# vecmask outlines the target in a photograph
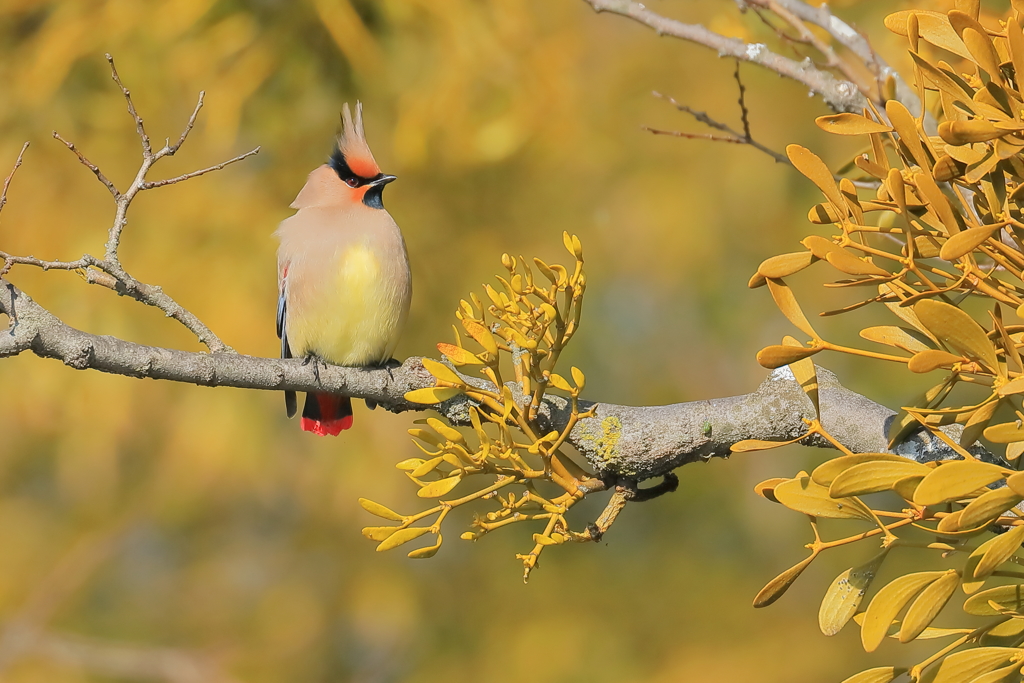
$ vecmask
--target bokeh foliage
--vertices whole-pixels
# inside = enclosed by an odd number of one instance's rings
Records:
[[[1023,6],[1016,6],[996,27],[981,25],[978,3],[962,3],[945,13],[908,10],[888,16],[887,28],[908,39],[918,97],[927,105],[916,118],[900,101],[888,100],[884,109],[820,117],[817,125],[831,133],[866,137],[867,151],[855,156],[838,183],[826,164],[807,149],[793,144],[788,150],[790,161],[822,191],[826,201],[810,209],[809,221],[833,227],[830,239],[813,233],[802,241],[807,250],[777,256],[762,262],[750,286],[767,285],[780,311],[811,340],[806,345],[790,338],[757,354],[762,365],[773,368],[788,364],[817,406],[817,385],[811,357],[826,349],[904,366],[912,373],[942,372],[941,380],[903,408],[890,427],[890,446],[922,427],[949,446],[955,457],[945,462],[914,462],[891,454],[853,454],[838,444],[840,456],[793,478],[767,480],[755,489],[763,496],[810,517],[814,533],[810,556],[768,584],[754,603],[760,607],[775,601],[822,551],[853,543],[881,541],[881,553],[839,575],[827,591],[819,613],[821,630],[831,636],[857,618],[864,650],[875,651],[888,634],[905,644],[918,639],[944,639],[911,668],[876,667],[850,677],[847,683],[886,683],[907,673],[912,681],[1019,681],[1024,657],[1024,586],[1019,553],[1024,535],[1024,474],[1016,471],[1024,445],[1021,395],[1024,391],[1024,326],[1004,321],[1004,309],[1024,315],[1024,153],[1024,97],[1019,79],[1024,70]],[[874,325],[860,330],[863,339],[894,348],[888,353],[830,343],[814,330],[785,280],[818,261],[846,276],[829,287],[868,289],[867,298],[821,315],[833,315],[868,306],[877,323],[897,317],[902,325]],[[876,590],[864,611],[858,611],[884,561],[901,547],[932,550],[927,571],[905,571]],[[861,520],[874,528],[830,541],[821,540],[818,518]],[[946,615],[950,627],[932,627],[959,588],[966,596],[961,611],[980,620]],[[891,495],[869,505],[859,497],[884,492]],[[818,421],[810,422],[809,433],[830,438]],[[745,442],[736,450],[758,450],[771,444]],[[962,429],[949,435],[941,427],[958,423]],[[983,458],[978,443],[997,455]],[[863,194],[854,181],[876,189]]]

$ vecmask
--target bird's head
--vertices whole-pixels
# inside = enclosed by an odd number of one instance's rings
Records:
[[[383,209],[382,192],[385,185],[396,179],[395,176],[383,174],[374,159],[365,139],[362,117],[362,105],[357,101],[354,121],[348,103],[343,105],[342,114],[342,130],[337,140],[328,164],[345,186],[342,191],[349,195],[352,202],[361,202],[370,208]]]

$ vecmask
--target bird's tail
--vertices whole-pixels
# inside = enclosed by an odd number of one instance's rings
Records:
[[[304,431],[309,431],[321,436],[330,435],[336,436],[343,430],[351,428],[353,421],[352,403],[350,397],[330,394],[307,393],[301,420],[301,426]]]

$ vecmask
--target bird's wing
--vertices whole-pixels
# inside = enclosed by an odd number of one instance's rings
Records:
[[[292,356],[288,341],[286,324],[287,312],[287,276],[288,268],[286,263],[281,270],[279,281],[279,294],[276,324],[277,334],[281,341],[281,358],[291,358]],[[294,391],[285,391],[286,412],[290,419],[297,411],[297,398]]]
[[[286,264],[281,270],[281,275],[279,278],[279,294],[276,323],[276,327],[277,335],[281,341],[281,358],[291,358],[291,352],[288,343],[286,323],[287,311],[287,275],[288,269]]]

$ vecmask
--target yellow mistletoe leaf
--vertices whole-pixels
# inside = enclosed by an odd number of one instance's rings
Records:
[[[440,534],[438,534],[438,538],[436,544],[416,549],[407,554],[408,557],[414,559],[426,559],[434,556],[441,546],[443,540]]]
[[[833,480],[829,488],[829,494],[835,498],[856,496],[888,490],[898,481],[906,477],[918,475],[925,476],[932,472],[925,465],[904,458],[903,462],[889,461],[866,462],[856,465],[844,471]]]
[[[456,474],[428,483],[417,491],[417,496],[424,498],[436,498],[447,494],[459,484],[461,480],[461,472]]]
[[[789,368],[798,384],[812,402],[817,417],[820,413],[819,394],[819,385],[814,362],[807,357],[790,363]],[[802,348],[801,344],[793,337],[786,336],[783,341],[785,346],[796,348]]]
[[[978,579],[986,578],[1001,565],[1008,560],[1021,548],[1021,544],[1024,540],[1024,526],[1016,526],[1009,531],[993,538],[980,546],[972,553],[972,557],[977,554],[980,558],[973,572],[973,578]]]
[[[874,597],[869,605],[865,614],[861,632],[862,644],[866,652],[872,652],[879,646],[885,637],[893,621],[906,604],[927,586],[942,577],[946,572],[939,571],[913,573],[898,577],[881,589]]]
[[[776,503],[780,502],[774,497],[774,487],[780,483],[788,480],[788,478],[773,478],[761,482],[754,487],[754,492],[758,495],[766,499]]]
[[[857,465],[870,462],[882,462],[905,463],[910,461],[901,456],[889,453],[857,453],[834,458],[823,463],[813,470],[811,477],[814,482],[822,486],[828,487],[843,472]]]
[[[910,329],[896,326],[873,326],[861,330],[859,334],[862,338],[904,350],[911,353],[916,353],[930,349],[927,338]]]
[[[457,373],[447,366],[437,361],[427,358],[422,358],[421,362],[426,370],[437,380],[460,386],[465,386],[465,382]]]
[[[995,350],[985,331],[969,314],[953,305],[931,299],[925,299],[915,305],[914,310],[923,325],[941,341],[972,360],[982,363],[991,371],[995,371],[998,366]]]
[[[417,528],[408,528],[395,531],[389,535],[377,546],[376,551],[381,552],[387,551],[430,532],[430,527],[421,527]]]
[[[794,443],[805,437],[800,436],[796,439],[788,441],[772,441],[751,439],[738,441],[729,448],[732,453],[749,452],[767,450]]]
[[[905,668],[891,667],[876,667],[858,673],[844,680],[842,683],[889,683],[907,671]]]
[[[774,489],[774,496],[785,506],[793,510],[817,517],[840,519],[859,519],[867,521],[873,521],[870,511],[863,503],[855,498],[831,498],[828,489],[813,482],[808,475],[804,477],[795,478],[777,485]]]
[[[993,443],[1011,443],[1024,442],[1024,430],[1019,422],[1010,422],[989,426],[983,431],[984,438]]]
[[[1002,479],[1006,473],[1002,468],[992,464],[971,460],[942,463],[921,482],[914,494],[914,502],[919,505],[934,505],[960,499],[977,490]]]
[[[856,135],[891,132],[892,128],[888,126],[861,115],[850,113],[842,113],[838,114],[818,117],[815,122],[818,127],[827,132],[842,135]]]
[[[939,124],[938,129],[939,136],[946,142],[952,145],[958,146],[991,140],[1006,135],[1009,131],[1003,130],[984,120],[971,120],[969,121],[945,121]]]
[[[944,351],[933,349],[928,349],[917,353],[912,357],[908,363],[908,368],[911,372],[918,373],[927,373],[939,368],[950,367],[955,364],[965,362],[965,358]]]
[[[960,582],[960,576],[956,570],[950,569],[923,590],[909,608],[904,619],[899,632],[899,639],[901,643],[911,642],[919,636],[935,618],[953,594]]]
[[[429,405],[438,404],[462,393],[464,390],[457,388],[424,388],[410,391],[404,394],[404,398],[413,403]]]
[[[416,468],[410,472],[410,476],[417,478],[425,476],[437,468],[444,460],[444,456],[438,456],[423,462]]]
[[[365,498],[359,498],[358,502],[366,511],[376,516],[393,521],[403,521],[405,517],[380,504]]]
[[[769,369],[773,369],[787,365],[809,357],[817,353],[823,349],[819,348],[796,347],[785,345],[774,345],[766,347],[757,353],[756,360],[763,367]]]
[[[773,603],[779,599],[806,568],[815,558],[817,554],[813,554],[796,565],[785,571],[768,583],[758,594],[754,600],[753,606],[756,608],[765,607]]]
[[[1024,499],[1024,496],[1020,495],[1008,486],[1001,488],[995,489],[983,494],[971,502],[961,513],[960,524],[967,528],[973,528],[983,523],[992,521]]]
[[[564,378],[557,374],[551,374],[549,377],[549,381],[550,385],[557,389],[569,392],[572,392],[572,387]]]
[[[787,156],[800,173],[804,175],[816,185],[833,205],[845,218],[847,214],[847,206],[840,193],[832,174],[822,160],[811,151],[799,145],[792,144],[786,147]]]
[[[923,168],[929,168],[931,163],[920,139],[916,121],[904,105],[896,99],[891,99],[885,103],[886,113],[901,141],[909,149],[917,164]]]
[[[1006,396],[1015,394],[1024,393],[1024,377],[1018,377],[1018,378],[1008,382],[997,389],[997,393],[1001,396]]]
[[[1007,480],[1007,486],[1016,493],[1024,498],[1024,472],[1011,475]]]
[[[970,59],[971,55],[957,33],[952,27],[946,15],[940,12],[921,10],[906,10],[888,15],[884,21],[887,28],[900,35],[907,36],[907,21],[912,13],[917,16],[919,24],[919,33],[920,37],[935,46],[946,50],[966,59]]]
[[[443,343],[437,344],[438,350],[454,364],[458,366],[470,364],[483,364],[483,362],[472,353],[464,348],[455,345]]]
[[[888,553],[887,548],[865,564],[846,570],[837,577],[826,592],[819,609],[819,627],[826,636],[836,635],[849,621],[854,615]]]
[[[498,356],[498,348],[491,331],[478,321],[464,318],[462,324],[467,333],[488,353],[494,356]]]
[[[572,365],[571,370],[571,374],[574,382],[577,388],[581,391],[584,389],[586,380],[584,373],[576,367]]]
[[[390,526],[384,526],[380,527],[366,527],[361,530],[361,533],[370,540],[381,542],[397,531],[398,531],[398,527]]]
[[[456,443],[465,444],[465,438],[459,431],[435,418],[427,418],[427,424],[439,434],[449,441]]]
[[[766,278],[783,278],[802,270],[811,264],[816,259],[811,252],[805,251],[778,255],[765,260],[758,266],[757,273]]]
[[[938,664],[933,675],[929,676],[929,683],[960,683],[966,681],[977,682],[978,677],[999,667],[1009,661],[1021,651],[1017,648],[995,647],[978,647],[948,655]]]
[[[396,464],[396,468],[402,470],[410,471],[414,470],[423,464],[424,460],[420,458],[411,458],[402,461]]]
[[[778,308],[789,320],[796,327],[812,338],[819,338],[808,322],[789,286],[781,280],[769,278],[767,282],[771,294]]]
[[[1008,611],[1024,615],[1024,585],[1018,584],[1011,584],[996,587],[974,594],[965,601],[963,609],[966,613],[977,616],[997,616],[1003,611]]]
[[[960,232],[949,238],[942,246],[939,251],[939,257],[947,261],[953,261],[964,256],[972,251],[988,239],[1001,228],[997,225],[984,225]]]

